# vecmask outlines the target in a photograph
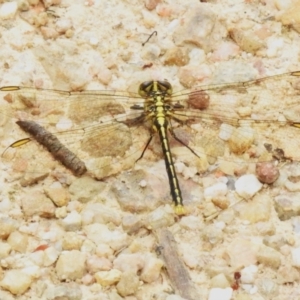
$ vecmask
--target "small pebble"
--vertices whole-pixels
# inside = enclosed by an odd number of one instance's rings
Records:
[[[87,270],[88,272],[93,274],[94,273],[101,271],[108,271],[112,269],[112,264],[108,259],[99,257],[95,255],[93,255],[89,257],[86,262]]]
[[[24,214],[29,217],[32,216],[37,215],[41,217],[43,217],[50,218],[54,216],[55,212],[55,206],[51,200],[47,197],[46,198],[45,194],[40,191],[36,191],[32,190],[24,195],[22,198],[22,206]]]
[[[26,0],[18,0],[18,9],[21,11],[28,11],[30,7],[28,1]]]
[[[11,233],[7,240],[7,242],[11,247],[14,250],[21,253],[25,253],[27,248],[28,242],[28,236],[25,234],[19,232],[19,231],[15,231]]]
[[[54,28],[50,28],[46,26],[41,26],[40,30],[45,40],[46,39],[56,39],[59,35],[59,34]]]
[[[231,151],[236,154],[242,154],[248,150],[251,146],[253,144],[254,138],[254,130],[250,127],[239,127],[235,129],[234,129],[228,141],[228,144]]]
[[[256,283],[258,287],[258,289],[261,293],[267,297],[271,297],[277,295],[278,293],[278,284],[273,280],[269,278],[263,278]]]
[[[145,3],[145,7],[150,11],[155,9],[157,5],[162,1],[160,0],[146,0]]]
[[[145,264],[144,257],[139,253],[133,253],[131,254],[121,254],[114,260],[114,264],[113,265],[115,269],[119,269],[122,272],[131,270],[129,271],[136,273],[143,268]]]
[[[47,196],[53,201],[56,206],[61,207],[67,205],[68,201],[70,200],[70,196],[67,190],[63,188],[45,188],[44,190]]]
[[[252,198],[251,201],[245,202],[240,204],[239,209],[240,207],[240,218],[244,220],[246,220],[252,223],[263,222],[269,221],[270,219],[273,206],[273,199],[269,196],[265,194],[261,195],[258,194]]]
[[[6,240],[10,234],[16,230],[19,226],[17,221],[11,218],[7,217],[3,217],[1,218],[0,219],[0,237],[2,240]]]
[[[292,193],[290,192],[291,193],[287,193],[280,195],[276,196],[274,199],[274,206],[280,220],[287,220],[293,217],[295,217],[299,215],[300,209],[300,192],[296,192]]]
[[[259,38],[254,32],[245,32],[245,30],[237,29],[238,28],[234,28],[230,30],[229,31],[230,37],[235,41],[240,48],[244,51],[255,54],[257,51],[264,47],[264,42],[261,40]]]
[[[149,213],[145,222],[147,228],[156,229],[173,225],[175,221],[173,212],[169,211],[165,211],[167,210],[165,208],[160,206],[161,207],[159,207],[150,213]]]
[[[95,223],[95,224],[88,225],[84,227],[84,231],[87,236],[88,240],[89,239],[97,245],[98,244],[104,243],[111,247],[112,249],[117,250],[118,250],[124,247],[128,243],[127,234],[122,232],[121,230],[109,230],[106,225],[100,224]]]
[[[228,287],[229,288],[213,288],[209,291],[209,295],[208,300],[221,300],[219,299],[226,300],[230,300],[232,297],[233,292],[232,288]]]
[[[116,287],[119,294],[124,297],[127,296],[134,294],[137,290],[139,286],[139,278],[134,272],[130,271],[124,271],[126,272],[122,273],[120,280],[117,285]]]
[[[250,265],[241,270],[241,277],[240,279],[243,284],[253,284],[257,275],[258,269],[259,268],[255,265]]]
[[[257,258],[258,262],[266,266],[276,269],[278,269],[281,264],[281,254],[277,251],[269,247],[261,245],[261,246],[258,252],[257,253]]]
[[[109,257],[113,255],[113,251],[107,244],[99,243],[98,245],[97,243],[96,254],[100,257]]]
[[[104,287],[109,286],[114,284],[120,280],[122,275],[122,272],[116,269],[113,269],[109,271],[100,271],[96,273],[95,274],[95,278],[98,284],[99,284]]]
[[[262,183],[260,183],[258,179],[252,174],[247,174],[249,175],[244,175],[237,179],[235,183],[235,187],[236,191],[239,195],[245,199],[249,199],[253,197],[262,187]]]
[[[229,262],[232,267],[236,269],[240,268],[244,266],[254,265],[257,261],[256,255],[256,251],[254,245],[249,241],[245,239],[240,238],[236,238],[227,246],[226,253],[229,259]]]
[[[205,92],[200,90],[196,91],[198,90],[191,92],[189,95],[187,102],[191,108],[196,109],[203,110],[209,107],[210,98],[208,94]]]
[[[275,182],[278,178],[280,174],[279,171],[278,167],[273,164],[275,163],[269,162],[263,162],[261,163],[257,163],[256,166],[256,171],[257,177],[260,182],[270,184]]]
[[[89,177],[85,176],[84,177],[78,178],[73,181],[69,188],[69,191],[72,196],[77,200],[83,203],[86,203],[90,201],[97,195],[100,193],[102,188],[104,188],[101,183]]]
[[[300,277],[298,269],[296,267],[288,266],[282,266],[278,269],[277,273],[278,283],[281,284],[285,284],[291,282],[299,281]]]
[[[77,250],[71,250],[73,251],[68,251],[62,252],[57,261],[55,268],[56,273],[59,279],[63,281],[66,280],[72,280],[81,279],[85,273],[86,269],[85,260],[86,262],[85,254]]]
[[[0,19],[4,20],[9,19],[15,18],[14,17],[18,9],[18,3],[15,1],[11,1],[13,2],[6,2],[2,4],[1,3],[0,10]]]
[[[8,271],[4,273],[4,276],[0,282],[0,286],[4,289],[10,291],[13,295],[22,294],[29,288],[33,281],[33,278],[20,270],[8,270]]]
[[[65,33],[67,30],[71,29],[72,25],[72,23],[70,19],[66,18],[61,18],[57,20],[56,24],[56,28],[57,32],[61,33]]]
[[[155,281],[159,278],[161,269],[162,268],[164,264],[162,260],[156,258],[151,255],[147,255],[145,258],[145,264],[142,270],[140,277],[141,280],[145,282],[150,283]]]
[[[57,284],[57,282],[55,285],[46,283],[44,287],[39,287],[46,290],[44,292],[42,295],[44,299],[51,300],[63,299],[74,300],[84,299],[84,297],[80,288],[77,284],[72,283],[64,284],[66,283],[61,284]]]
[[[201,229],[203,227],[203,223],[201,219],[198,219],[200,218],[195,216],[189,215],[191,216],[186,216],[182,217],[180,221],[180,225],[183,229],[188,230],[194,230]]]
[[[69,213],[61,222],[62,225],[66,231],[76,231],[80,229],[81,229],[82,223],[82,218],[80,214],[76,211],[73,211]]]
[[[211,279],[210,286],[216,288],[220,288],[224,289],[230,287],[230,284],[226,277],[223,273],[222,273],[215,276]]]
[[[233,131],[236,128],[231,125],[224,123],[222,123],[220,127],[219,136],[219,138],[225,141],[228,141],[231,136]]]
[[[122,221],[122,226],[125,231],[130,234],[131,234],[138,231],[143,225],[143,224],[138,216],[134,215],[127,215],[126,217],[125,215]]]
[[[178,47],[174,47],[167,50],[164,56],[164,64],[166,65],[170,65],[183,66],[189,63],[189,57],[187,51],[183,51],[182,48]]]
[[[292,265],[299,268],[300,266],[300,248],[295,248],[291,251],[292,259]]]
[[[77,233],[73,232],[66,232],[64,235],[62,243],[62,246],[63,250],[79,250],[81,247],[83,242],[83,238],[78,235]]]
[[[218,199],[216,198],[222,197],[226,195],[228,190],[227,185],[224,183],[220,182],[215,184],[214,185],[207,188],[205,188],[204,192],[204,196],[205,200]]]
[[[50,266],[56,262],[59,255],[59,251],[57,250],[53,247],[49,247],[42,253],[44,254],[43,261],[43,266],[48,267],[46,266]]]
[[[3,259],[8,256],[11,250],[11,246],[8,243],[4,242],[0,242],[0,259]]]
[[[285,10],[283,14],[282,14],[278,17],[279,21],[281,21],[283,25],[293,27],[299,34],[300,30],[300,26],[299,28],[300,22],[300,17],[298,13],[300,8],[300,2],[298,1],[293,1],[289,8]]]

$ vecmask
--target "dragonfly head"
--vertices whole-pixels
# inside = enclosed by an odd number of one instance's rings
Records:
[[[140,84],[138,93],[142,98],[150,97],[154,94],[161,94],[170,96],[172,93],[172,88],[171,84],[167,81],[147,81]]]

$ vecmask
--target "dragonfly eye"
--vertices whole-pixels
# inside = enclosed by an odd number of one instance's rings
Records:
[[[172,94],[172,85],[167,81],[159,81],[157,82],[158,84],[158,88],[161,92],[165,94],[170,95]]]
[[[139,95],[145,98],[146,97],[150,97],[153,92],[159,92],[165,95],[171,95],[172,93],[172,88],[171,84],[167,81],[146,81],[141,84],[138,91]]]
[[[144,82],[140,84],[138,92],[141,97],[145,97],[144,98],[149,96],[153,89],[153,81],[148,81]]]

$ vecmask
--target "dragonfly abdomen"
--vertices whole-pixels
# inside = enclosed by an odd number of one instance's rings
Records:
[[[166,168],[169,180],[171,193],[172,198],[175,204],[175,209],[179,212],[176,212],[180,214],[180,210],[184,209],[183,208],[183,201],[179,184],[175,170],[174,162],[173,161],[168,138],[167,133],[167,122],[163,122],[165,123],[161,126],[162,125],[156,125],[160,138],[161,143],[166,166]]]

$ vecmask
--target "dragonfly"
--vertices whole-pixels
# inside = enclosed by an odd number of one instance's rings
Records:
[[[199,86],[192,90],[182,90],[174,93],[170,82],[152,80],[141,83],[137,93],[113,91],[81,91],[75,92],[16,86],[4,86],[0,88],[2,95],[1,109],[5,127],[20,135],[16,123],[20,121],[35,121],[57,137],[60,142],[75,153],[84,161],[90,173],[98,179],[102,179],[132,167],[149,149],[155,154],[164,157],[172,197],[175,207],[175,212],[180,215],[185,214],[182,195],[174,164],[174,153],[178,160],[183,153],[183,162],[190,166],[195,166],[199,173],[207,171],[210,165],[215,165],[223,161],[246,164],[272,160],[273,156],[267,148],[266,144],[283,151],[285,157],[292,161],[300,161],[299,146],[300,108],[299,104],[300,90],[300,70],[243,82]],[[28,137],[8,144],[8,160],[11,168],[20,171],[31,170],[26,163],[23,169],[19,166],[26,154],[27,164],[39,159],[39,149],[33,150],[34,142],[26,143],[32,140]],[[31,145],[22,152],[23,144]],[[44,167],[43,163],[36,162],[40,167]]]

